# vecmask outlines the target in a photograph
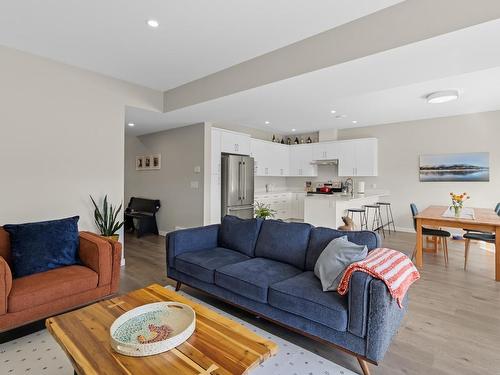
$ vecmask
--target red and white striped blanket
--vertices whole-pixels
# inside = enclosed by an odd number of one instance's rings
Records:
[[[411,284],[420,278],[420,274],[409,258],[404,254],[398,251],[386,248],[377,248],[370,252],[364,260],[350,264],[343,275],[338,288],[338,293],[343,296],[347,293],[351,276],[356,271],[365,272],[375,278],[380,279],[385,283],[392,297],[396,299],[399,306],[402,307],[402,302],[405,295]]]

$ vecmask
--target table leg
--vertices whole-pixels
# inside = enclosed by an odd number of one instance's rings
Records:
[[[497,226],[496,228],[495,255],[495,279],[496,281],[500,281],[500,226]]]
[[[422,267],[423,265],[423,256],[422,251],[423,246],[422,225],[421,219],[416,218],[416,252],[415,259],[417,268],[418,267]]]

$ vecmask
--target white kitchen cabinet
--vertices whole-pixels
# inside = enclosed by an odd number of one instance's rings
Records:
[[[221,174],[211,174],[210,198],[210,224],[216,224],[220,223],[221,217]]]
[[[250,156],[254,158],[254,168],[255,176],[271,176],[271,167],[272,151],[269,146],[270,142],[265,141],[256,139],[251,139],[251,149]]]
[[[356,176],[378,176],[378,140],[373,138],[368,139],[360,139],[355,141],[356,167]]]
[[[251,142],[251,152],[250,154],[254,159],[255,176],[289,176],[289,146],[262,140],[252,139]]]
[[[378,176],[378,139],[370,138],[365,139],[357,139],[353,140],[339,141],[338,145],[340,153],[338,171],[338,175],[342,177],[357,176]]]
[[[355,148],[354,144],[350,141],[337,141],[337,148],[339,152],[338,165],[338,176],[345,177],[350,177],[355,176],[356,161],[355,152]]]
[[[290,163],[289,176],[303,176],[307,177],[311,176],[317,176],[317,166],[311,164],[313,160],[313,144],[303,144],[299,145],[295,145],[289,146],[290,159]]]
[[[269,206],[273,210],[275,215],[274,219],[286,220],[292,217],[292,194],[287,192],[285,193],[268,193],[264,195],[256,195],[255,201]]]
[[[291,207],[290,218],[303,220],[304,218],[304,203],[306,194],[305,192],[302,192],[298,193],[292,193],[291,196]]]
[[[250,141],[251,139],[249,135],[241,133],[229,131],[221,129],[221,151],[225,153],[237,154],[244,155],[250,155]]]
[[[211,174],[221,174],[221,131],[216,128],[212,128],[211,131]]]
[[[313,160],[329,160],[338,159],[340,156],[340,151],[338,147],[338,141],[332,141],[330,142],[321,142],[312,144],[313,148]]]
[[[270,142],[270,149],[271,151],[269,159],[270,160],[271,176],[289,176],[290,162],[289,157],[290,153],[289,146],[284,144],[274,143]]]

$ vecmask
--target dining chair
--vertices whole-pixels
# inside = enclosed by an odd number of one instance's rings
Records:
[[[467,265],[470,246],[470,240],[482,241],[488,243],[496,243],[496,237],[494,233],[474,230],[466,230],[466,233],[462,236],[465,240],[465,247],[464,266],[464,270],[467,270]],[[495,211],[499,217],[500,215],[500,201],[495,207]]]
[[[451,237],[451,233],[447,231],[439,229],[422,227],[422,236],[430,236],[438,238],[442,240],[442,246],[444,255],[445,265],[446,267],[448,264],[448,238]],[[410,203],[410,207],[413,218],[414,229],[417,230],[416,219],[416,215],[418,215],[418,211],[417,207],[414,203]],[[413,260],[415,256],[416,252],[416,245],[411,258]],[[436,243],[436,251],[437,249],[437,241]]]

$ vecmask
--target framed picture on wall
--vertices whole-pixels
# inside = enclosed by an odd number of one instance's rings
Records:
[[[421,182],[488,182],[490,178],[489,173],[489,152],[476,152],[474,153],[440,154],[426,155],[421,155],[420,160],[419,173]]]
[[[152,169],[157,169],[157,170],[161,169],[161,154],[156,154],[152,156]]]
[[[136,156],[136,170],[143,170],[144,168],[144,161],[142,156]]]
[[[152,156],[144,156],[144,169],[151,169],[152,167]]]

